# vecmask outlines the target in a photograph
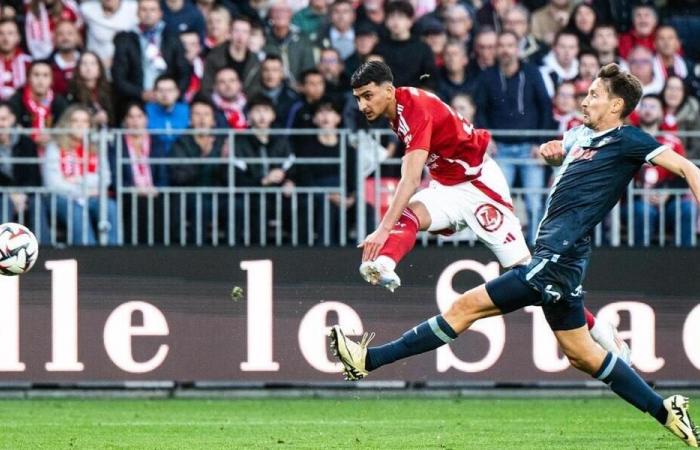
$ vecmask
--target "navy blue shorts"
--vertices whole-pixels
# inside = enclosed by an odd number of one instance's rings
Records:
[[[530,305],[541,306],[548,322],[552,330],[567,330],[581,327],[586,323],[583,304],[584,295],[581,284],[584,276],[587,260],[583,259],[574,259],[568,260],[556,257],[547,257],[535,256],[528,265],[516,267],[497,278],[486,283],[486,289],[495,305],[505,314]]]

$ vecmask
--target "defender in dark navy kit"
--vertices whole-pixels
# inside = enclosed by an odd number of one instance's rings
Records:
[[[416,326],[394,341],[380,346],[368,348],[373,332],[357,343],[347,338],[337,325],[331,329],[331,346],[343,364],[346,378],[353,380],[363,378],[371,371],[400,359],[435,349],[454,340],[478,319],[507,313],[529,305],[540,305],[563,351],[573,366],[603,381],[618,395],[642,411],[651,415],[689,446],[698,447],[698,431],[688,415],[688,399],[678,394],[664,399],[651,389],[634,370],[612,353],[606,352],[593,342],[587,328],[583,311],[583,282],[591,249],[591,234],[594,228],[615,205],[642,164],[648,162],[664,168],[686,179],[696,200],[700,202],[700,169],[665,145],[661,145],[652,137],[641,130],[623,125],[623,119],[631,113],[641,98],[642,88],[638,79],[613,63],[601,69],[582,104],[585,124],[567,132],[562,140],[552,141],[540,146],[540,154],[547,163],[561,167],[548,198],[545,213],[539,227],[534,256],[527,265],[515,268],[499,277],[460,296],[446,313],[434,317]]]

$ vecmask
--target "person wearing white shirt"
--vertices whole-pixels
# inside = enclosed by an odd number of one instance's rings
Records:
[[[93,51],[99,55],[107,68],[111,67],[111,63],[114,53],[114,46],[113,39],[117,32],[133,30],[138,24],[137,11],[137,2],[133,0],[90,0],[81,4],[80,9],[86,25],[87,49]]]

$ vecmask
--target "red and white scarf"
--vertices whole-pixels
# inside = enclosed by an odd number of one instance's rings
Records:
[[[9,99],[19,88],[25,85],[27,77],[27,69],[32,59],[30,56],[22,52],[21,49],[16,49],[11,58],[0,58],[0,99],[5,100]]]
[[[683,58],[680,55],[676,54],[673,57],[673,74],[685,80],[688,75],[688,69],[686,64]],[[661,76],[664,80],[668,78],[668,72],[667,68],[663,62],[661,56],[657,55],[654,59],[654,72]]]
[[[84,167],[85,163],[84,158],[86,158],[82,144],[80,144],[73,150],[60,148],[59,163],[62,175],[66,178],[77,177],[82,177],[84,174],[93,174],[97,172],[98,162],[98,156],[96,152],[89,152],[87,156],[87,167]],[[86,168],[88,172],[84,173],[84,168]]]
[[[55,19],[49,16],[48,10],[43,2],[38,2],[39,13],[39,17],[35,16],[29,7],[29,2],[25,1],[26,10],[25,23],[25,32],[27,47],[31,54],[36,59],[44,59],[50,56],[54,48],[53,37],[52,33],[55,27]],[[82,30],[83,24],[77,4],[72,0],[55,0],[61,2],[62,6],[62,10],[58,19],[68,21],[75,23],[78,28]]]
[[[141,147],[139,153],[136,147],[132,136],[126,136],[126,143],[131,163],[133,181],[134,187],[145,188],[153,188],[153,183],[152,174],[150,165],[147,160],[150,154],[150,138],[148,135],[144,135],[141,142]]]
[[[241,94],[238,95],[235,100],[231,101],[226,100],[216,93],[212,93],[212,99],[216,106],[222,110],[226,118],[229,127],[233,129],[242,129],[247,128],[247,122],[243,111],[245,107],[246,101],[245,97]]]
[[[199,91],[201,87],[201,82],[203,77],[204,69],[204,65],[203,61],[201,57],[196,57],[192,63],[192,73],[189,84],[184,97],[189,104],[193,98]]]
[[[44,99],[40,101],[36,101],[33,96],[29,86],[25,86],[23,90],[22,100],[24,105],[29,112],[31,117],[31,128],[35,129],[31,137],[36,140],[41,133],[41,130],[52,126],[53,118],[51,112],[51,108],[54,97],[54,92],[50,89]]]

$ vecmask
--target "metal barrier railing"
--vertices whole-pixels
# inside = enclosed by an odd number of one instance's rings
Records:
[[[290,158],[240,157],[236,154],[237,137],[253,134],[252,130],[147,130],[153,136],[167,136],[206,134],[226,137],[226,156],[201,158],[148,157],[138,160],[153,168],[164,165],[168,168],[180,166],[215,165],[225,168],[225,184],[218,186],[157,186],[148,194],[124,183],[124,175],[134,161],[123,153],[123,137],[138,132],[123,130],[101,130],[83,134],[83,148],[94,147],[98,155],[97,192],[91,192],[85,177],[80,178],[79,195],[69,198],[47,186],[0,186],[0,222],[12,220],[29,225],[43,244],[57,245],[276,245],[342,245],[359,242],[381,221],[382,208],[393,191],[385,179],[388,174],[396,177],[401,159],[383,157],[380,141],[394,136],[389,130],[373,130],[369,133],[338,130],[338,155],[331,157],[293,157],[293,166],[337,165],[337,174],[330,183],[289,188],[278,186],[243,186],[236,184],[237,169],[243,165],[271,165],[288,163]],[[685,188],[643,189],[630,184],[626,195],[594,232],[593,241],[596,246],[648,245],[697,246],[698,222],[697,206]],[[468,231],[448,237],[421,234],[419,241],[422,245],[475,245],[476,237]],[[549,189],[544,179],[541,186],[511,187],[511,193],[518,206],[525,197],[536,198],[543,207]],[[35,158],[0,157],[0,164],[46,166],[46,156],[40,155]],[[553,131],[534,130],[528,132],[518,131],[493,131],[494,136],[522,136],[557,137]],[[270,136],[318,135],[322,130],[269,130]],[[500,158],[501,162],[524,166],[542,164],[536,160]],[[354,156],[356,183],[348,189],[349,156]],[[83,152],[82,169],[86,174],[91,163],[89,152]],[[523,223],[529,228],[527,207],[519,206]],[[55,138],[70,130],[44,130]],[[700,137],[700,132],[678,134],[684,137]],[[10,130],[15,133],[31,134],[34,130]]]

